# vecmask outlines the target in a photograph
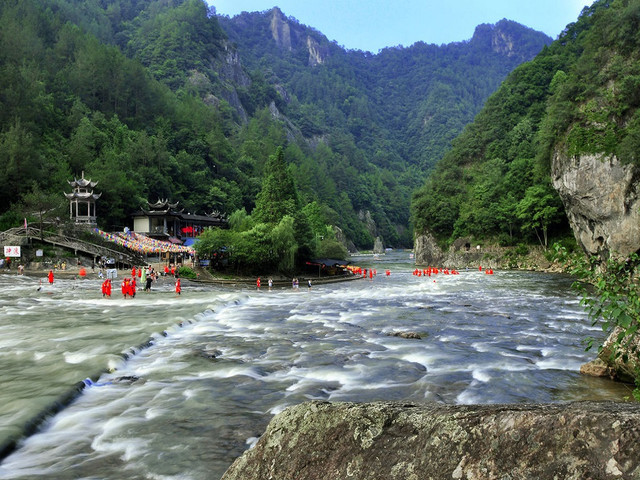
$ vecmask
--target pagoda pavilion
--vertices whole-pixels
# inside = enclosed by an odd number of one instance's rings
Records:
[[[172,203],[166,199],[159,199],[156,203],[147,202],[147,207],[133,214],[133,232],[141,233],[160,240],[168,240],[174,243],[182,243],[185,239],[197,237],[206,227],[227,227],[227,221],[224,215],[216,211],[210,214],[200,215],[184,212],[184,209],[178,209],[178,202]]]
[[[96,225],[96,208],[95,201],[101,197],[102,193],[95,194],[92,189],[99,183],[84,178],[84,170],[80,179],[75,178],[73,181],[67,181],[73,189],[72,193],[64,193],[65,197],[70,200],[70,218],[78,224],[85,224]]]

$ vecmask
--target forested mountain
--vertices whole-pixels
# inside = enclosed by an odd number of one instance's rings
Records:
[[[508,72],[537,53],[550,38],[509,21],[479,27],[471,41],[439,46],[423,44],[385,49],[377,54],[343,49],[313,29],[284,16],[279,10],[221,18],[201,0],[8,0],[0,3],[0,211],[3,227],[22,217],[21,201],[35,192],[58,196],[69,187],[66,181],[84,174],[99,183],[98,219],[104,229],[120,229],[129,223],[129,215],[147,200],[170,198],[192,212],[222,211],[229,214],[243,208],[250,214],[254,209],[268,159],[282,146],[282,153],[310,225],[338,225],[358,247],[371,247],[374,236],[380,235],[388,246],[411,244],[408,208],[411,193]]]
[[[414,197],[412,206],[417,232],[429,231],[444,242],[463,236],[498,239],[507,244],[524,240],[548,243],[549,237],[567,232],[568,224],[560,198],[551,185],[550,165],[553,156],[559,154],[579,161],[581,155],[615,156],[623,162],[639,163],[640,139],[640,56],[640,33],[640,0],[600,0],[584,10],[577,22],[570,24],[554,43],[546,48],[532,61],[522,65],[513,71],[475,119],[455,141],[452,148],[438,164],[434,172]],[[584,192],[591,197],[605,192]],[[596,215],[607,216],[605,212],[592,212]]]
[[[244,64],[251,72],[275,86],[280,95],[274,98],[275,106],[295,124],[307,144],[315,145],[322,141],[327,152],[328,173],[340,192],[346,192],[355,211],[370,211],[387,243],[397,245],[399,240],[394,231],[408,224],[408,197],[449,147],[450,143],[473,118],[488,97],[514,67],[535,55],[551,39],[506,19],[495,25],[480,25],[470,41],[438,46],[418,43],[410,47],[386,48],[377,54],[343,49],[312,28],[301,25],[276,8],[267,12],[242,14],[233,18],[220,17],[221,25],[238,48]],[[406,245],[412,232],[408,230],[401,241]],[[324,202],[331,204],[331,198],[322,198]]]

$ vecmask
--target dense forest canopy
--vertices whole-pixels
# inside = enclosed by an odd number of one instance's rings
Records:
[[[639,97],[640,39],[637,28],[640,23],[640,3],[636,0],[601,0],[584,9],[578,21],[569,25],[553,44],[545,48],[535,59],[516,68],[487,102],[473,123],[466,127],[423,186],[414,195],[412,207],[417,232],[432,231],[442,242],[464,236],[499,239],[504,243],[539,240],[546,245],[548,234],[560,235],[568,229],[561,202],[552,187],[549,174],[551,157],[556,150],[570,156],[585,154],[614,154],[624,162],[638,162],[640,147]]]
[[[99,182],[98,222],[102,228],[115,231],[131,224],[130,215],[148,200],[168,198],[194,213],[244,211],[251,216],[259,204],[269,158],[280,152],[296,189],[297,207],[317,232],[328,225],[338,226],[357,248],[370,248],[377,235],[389,246],[408,246],[413,242],[409,210],[410,195],[510,70],[537,53],[551,39],[505,19],[494,26],[480,25],[471,41],[439,46],[423,44],[385,49],[377,54],[342,49],[318,32],[275,10],[230,18],[220,17],[201,0],[8,0],[0,4],[0,164],[0,224],[4,228],[14,225],[24,214],[27,196],[36,191],[61,199],[69,180],[82,174]],[[273,21],[283,22],[291,36],[274,38]],[[495,37],[509,38],[511,47],[496,48]]]

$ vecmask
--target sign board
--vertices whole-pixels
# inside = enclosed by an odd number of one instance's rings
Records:
[[[21,247],[19,246],[4,246],[4,256],[7,257],[21,257]]]
[[[43,257],[43,251],[42,249],[38,249],[37,251],[36,249],[36,257]]]

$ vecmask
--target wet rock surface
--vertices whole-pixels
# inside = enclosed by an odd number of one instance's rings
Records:
[[[640,478],[640,405],[608,402],[531,405],[480,405],[468,406],[435,404],[427,405],[392,403],[342,403],[310,402],[289,408],[275,417],[256,445],[236,460],[223,476],[223,480],[292,479],[299,480],[358,479],[376,480],[461,479],[602,479]]]

